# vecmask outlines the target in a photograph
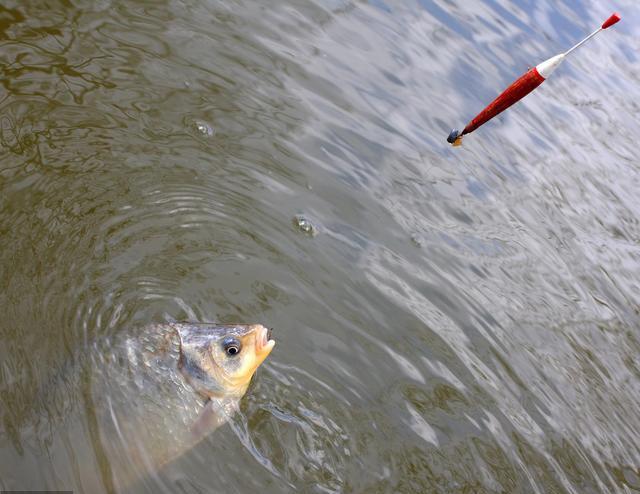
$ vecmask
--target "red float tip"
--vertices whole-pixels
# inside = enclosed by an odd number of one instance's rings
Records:
[[[618,13],[614,13],[602,24],[601,29],[606,29],[611,26],[615,24],[622,19]]]

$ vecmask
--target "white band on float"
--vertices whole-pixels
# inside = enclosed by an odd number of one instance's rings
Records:
[[[544,61],[537,65],[536,68],[539,74],[546,80],[551,74],[560,64],[565,58],[565,54],[559,54]]]

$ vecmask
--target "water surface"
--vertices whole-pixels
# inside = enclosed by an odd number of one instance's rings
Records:
[[[258,322],[274,327],[278,346],[258,374],[235,421],[162,470],[130,487],[132,492],[321,492],[628,493],[640,490],[640,217],[638,156],[640,73],[637,5],[630,0],[617,2],[623,21],[582,48],[533,95],[470,136],[460,150],[445,143],[451,127],[461,127],[520,72],[579,41],[612,12],[596,0],[360,1],[321,0],[251,1],[5,1],[0,6],[0,362],[0,488],[110,492],[109,459],[99,454],[86,382],[67,365],[100,339],[167,320]],[[313,233],[297,228],[299,217],[312,224]],[[69,416],[66,404],[75,403],[81,414]]]

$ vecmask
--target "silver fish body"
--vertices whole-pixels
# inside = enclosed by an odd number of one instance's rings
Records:
[[[69,437],[84,436],[79,430],[88,431],[89,440],[73,446],[73,458],[54,458],[58,464],[52,467],[63,469],[72,461],[93,459],[98,468],[100,478],[96,480],[95,467],[86,472],[80,467],[73,474],[86,490],[97,481],[108,491],[119,491],[183,454],[233,416],[257,368],[270,353],[275,343],[270,337],[270,331],[261,325],[222,325],[202,323],[170,323],[149,326],[133,334],[122,333],[96,343],[71,369],[63,372],[62,386],[42,397],[61,403],[56,409],[66,422],[62,432],[54,433],[48,441],[55,451],[64,451]]]

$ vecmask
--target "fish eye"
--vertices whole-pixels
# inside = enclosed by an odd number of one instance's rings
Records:
[[[232,357],[240,353],[241,349],[241,345],[239,341],[235,338],[225,338],[222,345],[224,350],[227,355]]]

